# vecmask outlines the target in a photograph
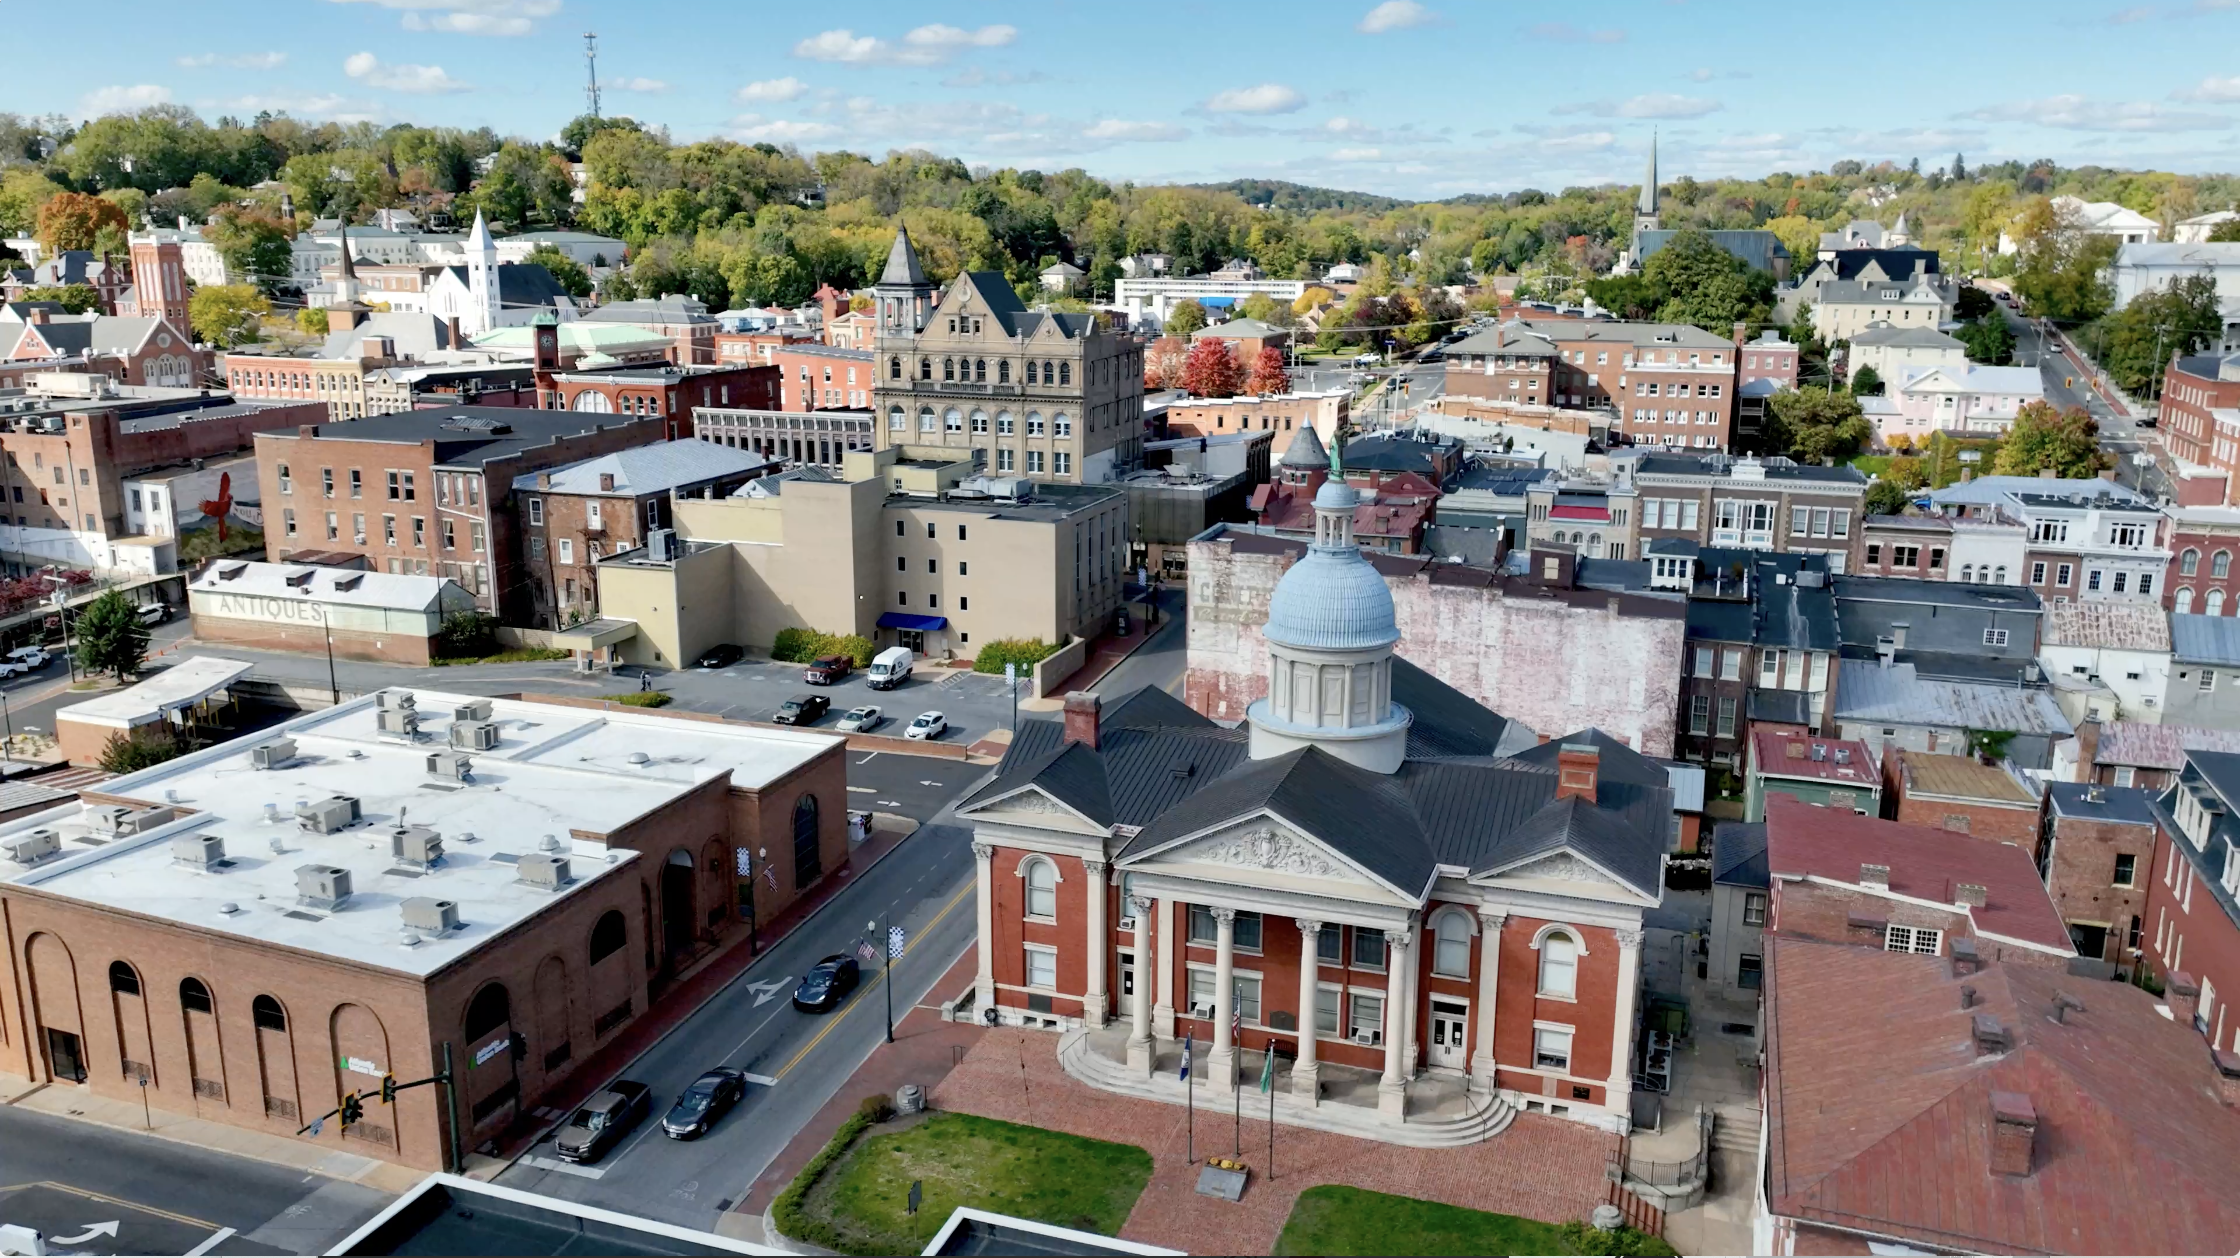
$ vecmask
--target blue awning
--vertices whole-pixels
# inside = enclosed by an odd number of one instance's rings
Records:
[[[881,615],[877,623],[879,628],[886,628],[927,632],[937,631],[945,628],[947,621],[945,617],[895,612],[888,612]]]
[[[1237,299],[1233,297],[1220,297],[1209,296],[1196,299],[1202,307],[1215,307],[1226,308],[1236,304]]]

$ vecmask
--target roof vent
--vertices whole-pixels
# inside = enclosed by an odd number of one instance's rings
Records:
[[[307,568],[300,571],[287,574],[284,578],[284,583],[290,587],[300,589],[308,587],[316,574],[317,569]]]
[[[539,840],[539,850],[546,852],[559,852],[562,848],[562,844],[556,836],[551,834],[546,834]]]
[[[333,582],[333,589],[337,592],[351,592],[357,590],[363,583],[365,574],[361,572],[353,572],[336,576]]]
[[[401,931],[399,939],[400,946],[408,949],[420,946],[423,937],[417,932],[409,928]]]
[[[215,834],[177,835],[170,840],[174,863],[206,871],[213,871],[223,867],[225,863],[223,839]]]
[[[1811,745],[1811,760],[1815,762],[1825,762],[1828,754],[1828,749],[1825,744],[1815,743]]]
[[[293,740],[284,738],[251,747],[251,767],[258,770],[269,770],[285,766],[297,756],[297,746]]]
[[[241,910],[239,904],[231,901],[221,902],[217,910],[220,915],[229,916],[239,913]]]
[[[60,851],[60,835],[53,829],[42,828],[0,842],[0,850],[4,850],[12,861],[24,865],[32,865]]]
[[[546,853],[531,853],[521,857],[517,863],[517,880],[522,884],[541,889],[556,891],[567,885],[571,880],[569,858]]]
[[[1971,985],[1963,985],[1960,990],[1962,1009],[1972,1009],[1977,1004],[1977,990]]]
[[[401,826],[392,831],[392,854],[401,864],[425,870],[441,862],[443,855],[443,841],[438,831],[422,826]]]
[[[2067,1013],[2073,1011],[2081,1013],[2085,1011],[2085,1006],[2081,1000],[2065,992],[2058,992],[2054,995],[2052,1018],[2056,1023],[2065,1023]]]
[[[651,758],[647,753],[641,750],[632,750],[625,758],[628,763],[634,765],[644,765],[649,763]]]
[[[308,864],[295,869],[298,890],[297,903],[333,911],[343,907],[351,896],[351,875],[347,869],[330,865]]]
[[[1170,770],[1171,776],[1178,780],[1187,780],[1194,776],[1195,770],[1194,762],[1183,760],[1178,760],[1171,765]]]
[[[403,900],[400,906],[403,924],[408,931],[440,936],[459,928],[460,924],[455,901],[425,897],[411,897]]]
[[[2088,786],[2084,796],[2086,802],[2096,804],[2104,803],[2106,798],[2104,787],[2095,784]]]
[[[1833,750],[1834,762],[1839,765],[1847,765],[1850,761],[1850,751],[1846,748],[1838,747]]]

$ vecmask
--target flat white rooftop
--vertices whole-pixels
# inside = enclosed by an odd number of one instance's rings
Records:
[[[0,852],[0,882],[204,929],[418,975],[432,974],[499,933],[637,859],[637,853],[571,837],[571,830],[608,834],[727,771],[736,787],[762,788],[844,741],[835,736],[489,699],[500,742],[490,750],[467,752],[473,767],[467,781],[430,773],[428,755],[448,749],[454,709],[475,697],[419,691],[413,693],[421,724],[417,741],[380,733],[374,694],[106,783],[101,791],[181,814],[141,834],[114,837],[100,828],[95,810],[75,802],[0,826],[0,843],[44,828],[56,832],[61,851],[25,865]],[[452,901],[463,926],[407,945],[401,903],[416,896]],[[298,901],[297,869],[308,864],[348,869],[353,894],[333,910]],[[571,862],[572,882],[555,892],[519,879],[519,858],[538,852],[548,835]],[[391,833],[400,825],[433,828],[443,839],[443,859],[424,871],[393,857]],[[339,796],[355,797],[361,820],[335,833],[318,834],[299,826],[295,807]],[[171,839],[194,834],[221,838],[226,864],[209,871],[175,859]],[[253,767],[253,748],[292,739],[296,757],[268,770]]]
[[[170,711],[189,707],[232,683],[255,668],[248,662],[209,656],[188,656],[137,685],[61,709],[57,718],[124,729],[157,721]]]

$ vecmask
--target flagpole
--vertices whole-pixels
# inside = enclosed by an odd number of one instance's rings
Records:
[[[1273,1164],[1275,1125],[1275,1091],[1273,1073],[1274,1038],[1272,1034],[1268,1041],[1264,1060],[1263,1081],[1270,1103],[1268,1126],[1268,1154],[1267,1179],[1272,1182],[1275,1178]]]
[[[1181,1074],[1186,1090],[1186,1164],[1194,1164],[1194,1088],[1190,1073],[1192,1052],[1194,1045],[1194,1031],[1186,1031],[1186,1042],[1181,1065]]]
[[[1233,1138],[1233,1157],[1241,1160],[1241,1076],[1232,1063],[1232,1085],[1235,1128]],[[1233,1006],[1231,1030],[1231,1040],[1240,1054],[1242,1049],[1239,1033],[1241,1026],[1241,994],[1233,997]]]

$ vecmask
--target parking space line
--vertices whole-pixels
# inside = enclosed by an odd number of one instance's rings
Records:
[[[539,1169],[557,1172],[596,1180],[604,1177],[607,1167],[586,1167],[539,1155],[530,1155],[522,1158],[521,1162]]]
[[[236,1229],[229,1227],[222,1227],[203,1240],[200,1244],[186,1251],[185,1258],[198,1258],[234,1234]]]

